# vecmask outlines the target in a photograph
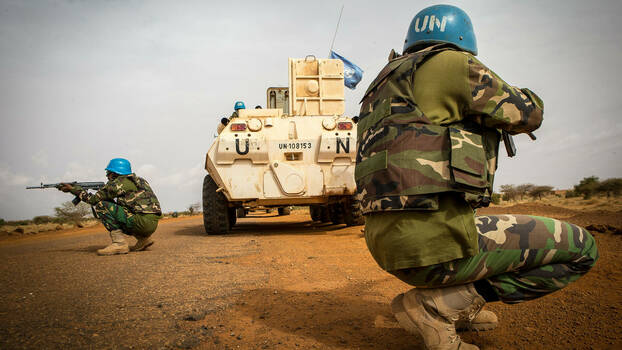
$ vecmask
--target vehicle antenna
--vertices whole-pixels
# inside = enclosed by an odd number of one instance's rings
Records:
[[[330,56],[330,54],[333,50],[333,48],[335,40],[337,34],[341,19],[343,10],[344,9],[344,5],[342,3],[342,5],[339,16],[335,32],[332,40],[330,49],[329,54],[329,58]]]

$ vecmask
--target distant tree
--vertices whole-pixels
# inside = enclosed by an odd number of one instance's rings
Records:
[[[527,184],[523,184],[516,186],[516,190],[517,196],[519,196],[521,200],[535,187],[535,185],[528,183]]]
[[[195,213],[200,211],[201,205],[202,204],[198,203],[199,202],[191,204],[188,208],[188,212],[191,216],[192,215]]]
[[[515,186],[510,184],[506,184],[508,185],[501,185],[500,190],[501,193],[503,193],[502,199],[505,201],[513,201],[516,199],[517,195],[517,191]]]
[[[84,202],[80,202],[77,206],[74,206],[72,202],[68,201],[63,203],[62,203],[60,207],[53,208],[56,214],[60,221],[67,222],[71,222],[77,224],[81,223],[86,217],[90,215],[91,211],[90,206]]]
[[[0,225],[4,225],[5,224],[5,220],[1,218],[0,219]]]
[[[599,193],[605,193],[608,197],[615,196],[619,196],[622,192],[622,178],[611,178],[605,180],[601,182],[597,185],[595,190]]]
[[[530,196],[535,199],[542,199],[542,196],[545,196],[553,193],[553,187],[551,186],[534,186],[529,192],[529,196]]]
[[[595,176],[591,176],[585,178],[581,180],[579,184],[574,186],[574,190],[578,195],[582,195],[584,199],[589,199],[595,193],[597,188],[599,184],[599,178]]]

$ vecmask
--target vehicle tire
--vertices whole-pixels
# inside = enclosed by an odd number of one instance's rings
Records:
[[[347,226],[351,226],[364,225],[365,222],[360,205],[360,201],[356,200],[354,196],[351,196],[344,204],[344,219]]]
[[[331,222],[330,214],[328,206],[321,206],[320,209],[320,220],[322,223],[326,223]]]
[[[291,208],[289,207],[279,207],[278,210],[278,214],[279,216],[290,215],[291,211]]]
[[[310,207],[309,205],[309,210],[312,221],[321,221],[321,207],[317,205],[311,205]]]
[[[333,224],[344,224],[345,222],[344,215],[343,204],[339,203],[334,203],[336,204],[332,204],[329,206],[330,216],[330,222],[331,220]]]
[[[232,207],[229,207],[228,209],[227,207],[228,215],[229,230],[231,230],[234,225],[235,227],[235,225],[237,221],[236,208]]]
[[[226,197],[220,192],[215,191],[219,188],[209,174],[204,177],[202,196],[203,206],[203,218],[205,230],[207,234],[223,234],[227,233],[232,225],[231,222],[231,211],[229,210]],[[235,224],[235,215],[233,215],[233,224]]]
[[[246,216],[246,210],[242,207],[237,207],[235,211],[236,216],[239,218],[245,218]]]

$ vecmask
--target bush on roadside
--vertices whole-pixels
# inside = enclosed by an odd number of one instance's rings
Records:
[[[9,221],[5,222],[6,225],[17,226],[23,226],[31,224],[33,222],[30,220],[12,220],[14,221]]]
[[[492,203],[497,205],[500,204],[501,198],[501,194],[497,193],[493,193],[491,199]]]
[[[63,222],[67,222],[72,223],[77,225],[84,220],[91,214],[91,210],[89,205],[81,201],[78,205],[74,206],[72,202],[68,201],[63,203],[62,203],[61,207],[54,208],[57,218]]]
[[[54,218],[50,216],[45,215],[41,216],[37,216],[32,219],[33,223],[36,224],[44,224],[54,222],[55,218]]]

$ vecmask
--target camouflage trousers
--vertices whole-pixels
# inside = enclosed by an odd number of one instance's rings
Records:
[[[148,237],[154,232],[157,227],[159,216],[152,214],[137,214],[131,213],[128,209],[113,202],[107,201],[102,201],[92,206],[94,216],[100,220],[108,231],[120,229],[126,234],[136,236]]]
[[[486,280],[500,301],[507,303],[517,303],[537,298],[558,290],[576,280],[592,268],[599,256],[594,238],[587,230],[572,224],[549,218],[524,215],[493,215],[489,216],[476,216],[475,221],[479,233],[478,238],[479,253],[472,257],[460,259],[424,267],[389,271],[403,281],[416,287],[435,288]]]

